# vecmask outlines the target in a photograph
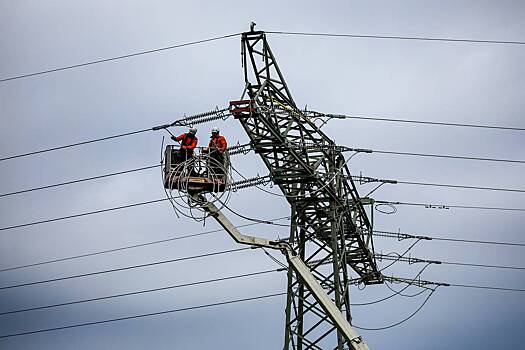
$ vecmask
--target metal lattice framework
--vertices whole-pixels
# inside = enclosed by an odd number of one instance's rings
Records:
[[[382,283],[374,257],[371,225],[351,177],[344,156],[332,140],[317,127],[315,123],[298,109],[292,97],[266,39],[265,32],[251,31],[242,34],[242,51],[246,88],[240,101],[231,101],[230,111],[239,120],[250,139],[253,148],[260,156],[269,170],[272,181],[277,184],[291,206],[292,223],[289,241],[295,252],[306,264],[346,319],[351,323],[349,292],[349,266],[365,284]],[[294,271],[289,268],[284,349],[341,349],[348,348],[347,342],[330,320]]]

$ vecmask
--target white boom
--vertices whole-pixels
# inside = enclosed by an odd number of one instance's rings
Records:
[[[202,206],[204,210],[212,216],[229,234],[237,243],[280,250],[285,255],[290,266],[302,280],[314,297],[343,336],[352,350],[368,350],[368,347],[362,338],[352,327],[339,310],[299,256],[295,255],[290,246],[285,242],[270,240],[264,238],[246,235],[243,235],[214,204],[206,201]],[[198,196],[198,200],[202,202],[205,198],[202,196]]]

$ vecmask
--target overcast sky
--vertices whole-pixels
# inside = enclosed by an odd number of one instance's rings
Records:
[[[240,1],[0,1],[0,79],[43,70],[249,30],[249,22],[256,21],[257,29],[518,41],[525,41],[525,4],[521,1],[302,1],[249,3]],[[269,42],[297,104],[323,112],[411,119],[524,127],[525,49],[522,45],[482,44],[268,35]],[[49,74],[0,83],[0,157],[146,128],[222,106],[239,97],[243,88],[239,36],[213,42]],[[285,296],[262,300],[5,339],[0,339],[0,349],[194,349],[198,348],[279,349],[283,345]],[[441,287],[414,318],[392,329],[360,332],[372,349],[443,349],[520,348],[525,320],[525,293]],[[203,224],[184,217],[178,218],[167,201],[155,204],[0,232],[0,269],[217,229],[217,224],[209,220]],[[246,250],[217,256],[0,291],[0,312],[272,269],[279,267],[259,250]],[[0,335],[135,315],[286,291],[286,274],[278,273],[10,315],[0,315]],[[322,129],[340,145],[381,150],[447,154],[524,160],[525,138],[522,132],[337,119]],[[0,162],[0,194],[159,163],[163,132],[149,133]],[[163,198],[164,194],[158,168],[84,183],[0,198],[0,227]],[[390,179],[524,189],[524,164],[360,154],[349,162],[351,173]],[[396,215],[374,214],[376,229],[446,237],[523,243],[524,212],[457,209],[442,210],[398,205]],[[24,269],[0,272],[0,288],[4,286],[238,248],[224,231],[197,237]],[[374,199],[439,204],[524,208],[524,193],[408,186],[387,184],[373,194]],[[411,252],[411,256],[438,260],[525,267],[524,247],[422,241]],[[421,278],[434,281],[525,289],[524,271],[439,265],[427,267]],[[370,328],[388,326],[410,315],[424,300],[425,294],[412,298],[397,296],[376,305],[352,307],[355,325]],[[290,212],[286,200],[249,188],[233,194],[229,205],[244,215],[265,219],[284,217]],[[371,302],[392,294],[385,284],[350,290],[352,303]],[[254,153],[233,158],[235,167],[246,177],[267,173],[261,161]],[[231,118],[217,123],[231,144],[248,141],[239,124]],[[375,238],[377,253],[403,252],[414,241]],[[287,237],[286,227],[255,225],[242,229],[246,233],[270,237]],[[412,278],[424,265],[396,263],[385,274]],[[199,141],[206,144],[211,124],[199,125]],[[227,212],[235,224],[250,223]],[[359,186],[360,194],[367,194],[373,187]],[[410,287],[408,295],[419,291]]]

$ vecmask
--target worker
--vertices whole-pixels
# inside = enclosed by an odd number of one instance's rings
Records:
[[[224,136],[223,136],[219,134],[220,130],[218,127],[213,127],[215,128],[212,128],[210,140],[208,147],[211,151],[218,151],[222,155],[225,151],[227,147],[227,142]]]
[[[227,148],[227,142],[224,136],[219,134],[220,131],[218,127],[213,127],[211,131],[211,135],[208,147],[206,151],[209,153],[210,161],[208,165],[211,169],[216,175],[224,175],[224,153]]]
[[[193,152],[196,147],[198,143],[198,140],[196,136],[197,129],[193,127],[190,127],[187,133],[184,133],[176,137],[174,136],[171,137],[172,140],[180,142],[181,146],[179,150],[179,160],[184,161],[193,157]]]

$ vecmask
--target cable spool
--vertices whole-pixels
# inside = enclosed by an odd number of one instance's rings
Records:
[[[226,161],[222,163],[207,153],[195,156],[178,164],[170,170],[168,178],[164,178],[164,183],[170,183],[172,188],[166,190],[166,194],[177,214],[199,221],[203,220],[210,215],[201,208],[205,203],[217,203],[221,209],[229,200],[231,196],[232,188],[228,185],[232,183],[230,162],[226,159]],[[197,194],[204,196],[205,200],[199,200]],[[228,158],[228,153],[223,155]]]

